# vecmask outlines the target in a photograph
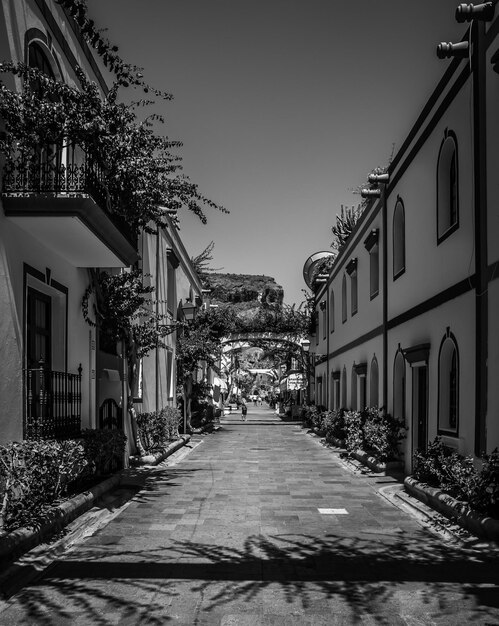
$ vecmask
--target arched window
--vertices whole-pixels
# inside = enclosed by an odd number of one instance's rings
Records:
[[[405,272],[405,212],[402,200],[399,198],[396,204],[393,217],[393,278],[394,280]]]
[[[406,402],[406,389],[405,360],[402,351],[399,349],[395,357],[394,365],[393,384],[393,414],[394,418],[405,421],[406,415],[406,410],[405,406]]]
[[[347,283],[346,276],[344,273],[342,281],[342,323],[346,322],[347,318]]]
[[[378,363],[376,357],[374,356],[371,363],[370,372],[370,392],[369,401],[371,407],[378,407],[379,401],[379,374]]]
[[[351,375],[351,400],[350,404],[351,406],[351,410],[357,410],[357,373],[354,366],[353,368],[352,366]]]
[[[50,53],[47,47],[38,41],[33,41],[28,44],[27,55],[27,63],[30,68],[38,69],[51,79],[55,80],[54,63],[49,59]],[[33,79],[30,84],[31,90],[38,94],[42,92],[40,79]]]
[[[331,290],[330,299],[329,315],[330,333],[334,332],[335,318],[334,296],[334,292],[332,291]]]
[[[347,376],[346,367],[344,367],[342,371],[341,382],[341,407],[346,408],[348,404],[347,399]]]
[[[439,151],[437,166],[437,242],[439,243],[458,228],[458,163],[457,142],[455,134],[451,131],[446,130],[444,138]]]
[[[323,335],[323,339],[326,339],[327,335],[327,306],[326,301],[323,301],[323,303],[321,303],[322,313],[322,317]]]
[[[438,404],[438,422],[439,432],[443,431],[447,433],[457,434],[458,428],[458,408],[459,378],[459,362],[457,344],[453,335],[448,331],[441,344],[439,354]]]

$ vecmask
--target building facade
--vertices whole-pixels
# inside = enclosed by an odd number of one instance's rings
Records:
[[[495,139],[499,137],[499,123],[494,109],[498,98],[499,17],[489,12],[475,15],[458,46],[440,45],[439,56],[450,55],[442,77],[384,175],[373,175],[364,194],[368,202],[347,243],[340,251],[327,274],[313,281],[313,265],[320,260],[312,257],[307,261],[305,276],[315,293],[316,334],[311,340],[314,361],[315,403],[324,407],[358,409],[375,405],[404,420],[409,432],[405,444],[406,471],[411,472],[413,451],[440,435],[445,444],[464,454],[481,455],[499,445],[499,394],[496,381],[499,375],[499,215],[497,211],[499,151]]]
[[[0,443],[32,437],[67,437],[78,433],[81,428],[123,427],[129,439],[129,452],[133,452],[133,439],[126,409],[128,394],[127,365],[122,345],[106,345],[95,327],[86,323],[82,312],[82,298],[99,270],[115,274],[140,265],[156,291],[152,305],[176,320],[186,301],[201,303],[201,285],[172,220],[166,215],[167,226],[156,235],[141,233],[137,239],[126,223],[110,212],[105,196],[99,186],[99,173],[77,146],[39,146],[27,165],[21,155],[7,160],[0,154],[0,343]],[[0,4],[0,60],[22,62],[69,86],[78,88],[78,71],[96,84],[103,97],[109,90],[90,49],[69,12],[52,0],[24,0],[14,3],[2,0]],[[140,389],[135,390],[138,411],[151,411],[176,403],[175,336],[173,332],[167,339],[167,348],[156,351],[141,362]],[[20,93],[24,87],[19,75],[1,74],[7,88]],[[91,296],[88,309],[93,311],[95,300]]]

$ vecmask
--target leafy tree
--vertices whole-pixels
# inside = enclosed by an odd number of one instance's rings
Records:
[[[136,234],[142,228],[149,231],[166,226],[165,212],[174,213],[184,207],[196,214],[202,222],[206,222],[204,207],[217,208],[223,212],[227,211],[201,194],[196,186],[182,172],[181,157],[174,153],[182,144],[155,133],[154,122],[164,122],[162,116],[152,115],[141,121],[137,115],[137,109],[153,102],[144,100],[129,104],[118,101],[119,84],[115,83],[104,98],[95,84],[89,81],[82,72],[77,73],[82,88],[77,89],[53,80],[37,69],[29,68],[24,63],[0,63],[0,73],[10,73],[20,76],[24,82],[23,92],[12,91],[0,82],[0,115],[4,122],[4,132],[0,140],[0,151],[6,155],[8,168],[20,153],[26,162],[35,157],[41,146],[55,145],[61,147],[76,145],[83,149],[89,163],[101,173],[100,180],[109,210],[124,219]]]

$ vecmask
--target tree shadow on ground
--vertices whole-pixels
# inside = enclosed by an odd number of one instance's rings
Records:
[[[270,612],[269,593],[280,595],[280,612],[313,611],[318,602],[332,610],[340,606],[350,615],[346,623],[361,622],[368,616],[377,623],[386,623],[388,614],[418,615],[420,620],[454,616],[458,623],[496,623],[499,618],[499,562],[496,555],[446,545],[422,532],[416,534],[372,532],[372,537],[326,535],[323,539],[303,534],[266,536],[253,534],[237,547],[223,544],[224,536],[216,543],[177,541],[152,549],[123,550],[119,545],[84,545],[52,565],[40,579],[16,596],[10,611],[38,624],[63,623],[80,615],[83,623],[105,624],[111,621],[157,624],[167,622],[181,606],[187,606],[190,618],[194,619],[194,610],[217,616],[235,605],[262,607],[266,602]],[[416,598],[412,607],[402,605],[410,597]]]

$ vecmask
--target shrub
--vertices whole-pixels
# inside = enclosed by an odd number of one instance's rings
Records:
[[[313,424],[313,428],[315,428],[321,435],[325,434],[325,422],[328,415],[328,411],[321,411],[317,410],[314,414],[312,420]]]
[[[113,463],[117,458],[122,459],[126,440],[124,433],[119,430],[87,430],[81,432],[81,438],[61,441],[52,440],[13,442],[5,446],[0,446],[0,534],[7,532],[24,525],[34,526],[41,523],[48,508],[56,501],[67,494],[69,490],[75,491],[90,477],[97,476],[113,470]]]
[[[309,405],[303,409],[303,420],[306,426],[313,429],[318,412],[318,408],[314,405]]]
[[[333,443],[333,439],[339,440],[343,440],[346,438],[345,421],[345,413],[344,409],[339,409],[328,412],[324,420],[324,424],[325,438],[328,443]]]
[[[159,411],[137,414],[137,423],[140,435],[146,450],[152,450],[163,447],[167,442],[178,438],[178,426],[181,418],[180,411],[173,407],[165,407]]]
[[[84,447],[80,441],[68,440],[62,441],[27,441],[20,443],[11,443],[6,446],[0,446],[0,486],[2,497],[0,513],[0,531],[15,528],[28,523],[48,505],[67,493],[68,487],[83,471],[87,464]]]
[[[91,430],[82,430],[81,436],[87,462],[83,477],[105,475],[113,471],[115,467],[121,464],[125,450],[126,436],[122,430]]]
[[[437,436],[433,442],[429,444],[426,451],[415,451],[414,456],[414,469],[413,474],[416,479],[434,487],[438,487],[455,498],[469,501],[475,489],[478,476],[472,457],[463,457],[443,444],[441,438]]]
[[[368,408],[365,412],[365,422],[363,427],[364,441],[364,450],[372,452],[377,460],[382,462],[394,459],[399,456],[399,443],[405,438],[407,429],[402,421],[392,417],[390,414],[386,414],[376,408]]]
[[[351,452],[358,449],[364,449],[365,440],[363,427],[365,422],[365,412],[349,411],[344,414],[346,435],[345,445],[348,452]]]
[[[483,466],[476,480],[475,487],[470,499],[470,503],[472,507],[499,520],[499,452],[497,448],[490,455],[485,457]]]

